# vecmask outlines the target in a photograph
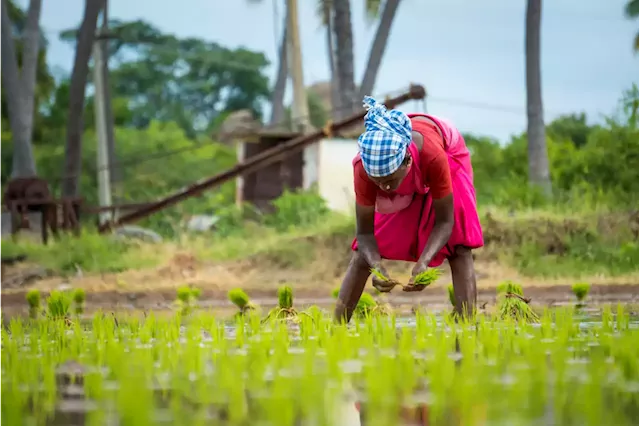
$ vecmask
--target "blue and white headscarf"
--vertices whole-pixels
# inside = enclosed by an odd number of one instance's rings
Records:
[[[412,126],[409,117],[401,111],[395,110],[387,111],[386,107],[368,95],[364,97],[364,106],[368,111],[364,118],[365,131],[358,139],[358,143],[363,165],[367,174],[372,177],[382,177],[390,175],[398,169],[404,160],[408,147],[412,139]]]

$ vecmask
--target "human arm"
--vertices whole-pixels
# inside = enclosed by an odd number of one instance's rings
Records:
[[[417,286],[413,284],[415,277],[422,272],[428,270],[428,265],[432,259],[444,246],[448,241],[452,232],[454,222],[453,195],[449,194],[448,196],[433,201],[432,207],[434,211],[435,218],[434,225],[423,251],[412,271],[412,276],[409,282],[409,286],[405,286],[405,291],[423,290],[424,286]]]
[[[356,237],[358,245],[358,252],[370,267],[379,271],[384,276],[388,278],[389,276],[386,270],[382,265],[379,250],[374,232],[374,227],[375,207],[356,204]],[[372,280],[373,286],[381,292],[389,292],[398,284],[394,279],[382,280],[375,275]]]

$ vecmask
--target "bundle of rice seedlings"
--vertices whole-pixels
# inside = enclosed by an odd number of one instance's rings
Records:
[[[583,302],[586,298],[590,290],[590,284],[585,282],[580,282],[582,283],[577,283],[573,284],[571,289],[575,296],[578,302],[577,306],[579,307],[583,306]]]
[[[39,290],[35,289],[27,291],[26,297],[29,307],[29,315],[32,319],[36,318],[40,310],[41,302],[41,296]]]
[[[235,288],[228,291],[228,298],[232,303],[238,307],[239,311],[236,315],[243,315],[250,311],[255,310],[255,305],[251,303],[248,295],[243,290],[239,288]]]
[[[47,299],[47,313],[50,318],[55,319],[67,319],[69,315],[69,312],[71,304],[71,298],[69,294],[65,292],[56,290],[52,291]]]
[[[532,309],[529,304],[530,300],[524,297],[523,290],[520,285],[509,281],[507,281],[498,286],[497,292],[498,294],[498,307],[497,312],[500,318],[504,319],[510,317],[516,320],[523,320],[527,322],[538,322],[539,317]]]
[[[373,275],[381,281],[386,282],[392,283],[394,287],[398,285],[402,286],[399,282],[388,277],[384,275],[381,271],[376,268],[371,268],[370,271],[372,275]]]
[[[422,286],[427,287],[438,279],[441,274],[440,270],[436,268],[430,268],[417,275],[414,280],[413,285]]]
[[[76,315],[81,315],[84,311],[84,306],[86,298],[86,294],[84,290],[84,289],[79,288],[74,290],[73,295],[74,305]]]
[[[265,321],[273,316],[277,319],[281,319],[294,321],[298,320],[299,313],[293,307],[293,291],[291,287],[286,285],[280,287],[277,292],[278,300],[278,306],[271,310],[264,320]]]
[[[176,289],[176,300],[175,302],[178,307],[183,315],[186,315],[190,313],[193,307],[194,292],[192,288],[188,286],[182,286]]]
[[[375,313],[382,315],[387,315],[392,312],[391,306],[387,303],[381,303],[377,300],[369,293],[363,292],[354,310],[355,315],[364,316],[369,315]],[[332,292],[332,296],[337,299],[338,297],[340,288],[335,288]],[[376,291],[376,293],[382,295],[383,293]]]

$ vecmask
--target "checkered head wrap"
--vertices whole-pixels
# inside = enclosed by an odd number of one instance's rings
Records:
[[[369,96],[364,97],[364,106],[368,111],[364,118],[365,131],[358,139],[358,143],[362,161],[366,173],[372,177],[382,177],[390,175],[398,169],[403,161],[412,138],[411,134],[412,130],[411,122],[408,116],[402,112],[397,110],[387,111],[385,106]]]

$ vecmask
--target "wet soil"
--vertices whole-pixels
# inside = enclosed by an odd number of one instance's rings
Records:
[[[86,302],[86,313],[89,314],[97,310],[110,311],[159,311],[173,309],[176,294],[175,289],[135,291],[126,292],[113,290],[87,293]],[[398,289],[385,296],[390,305],[409,309],[420,306],[429,309],[446,309],[449,303],[446,287],[442,286],[427,288],[419,293],[404,293]],[[639,286],[631,284],[592,285],[588,298],[590,304],[613,303],[638,304]],[[569,285],[557,285],[553,286],[525,287],[526,295],[534,306],[558,306],[576,302]],[[316,288],[295,288],[295,304],[300,307],[314,305],[329,307],[334,304],[334,299],[327,295],[326,287],[322,286]],[[27,315],[26,290],[2,294],[1,302],[3,315]],[[221,311],[234,308],[228,300],[226,290],[203,290],[199,303],[200,308]],[[251,301],[262,307],[276,306],[277,302],[273,289],[248,291]],[[478,293],[478,306],[492,305],[495,301],[496,293],[495,288],[479,288]],[[47,292],[42,292],[42,298],[46,297]]]

